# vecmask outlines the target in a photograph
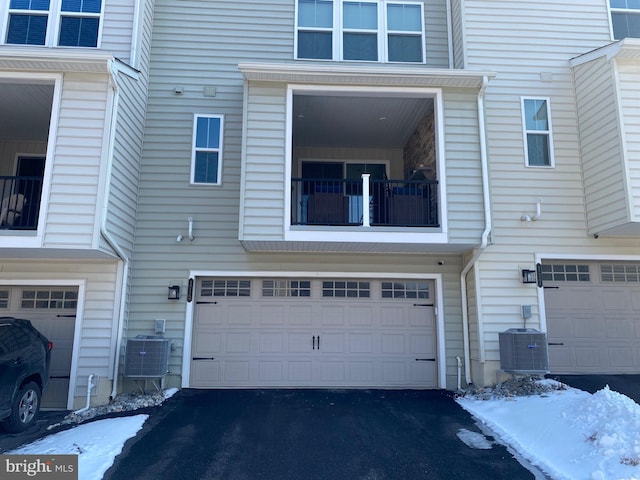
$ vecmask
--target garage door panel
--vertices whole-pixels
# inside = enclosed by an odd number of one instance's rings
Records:
[[[576,364],[572,349],[565,346],[553,345],[548,348],[550,365],[555,369],[570,369]],[[554,340],[549,339],[551,343]]]
[[[360,354],[368,354],[373,353],[373,336],[370,334],[350,334],[349,336],[350,352]]]
[[[633,338],[635,335],[635,327],[631,319],[627,318],[607,318],[605,323],[606,335],[608,339],[625,338]]]
[[[197,310],[194,323],[196,328],[218,327],[223,324],[222,306],[211,304],[199,304]]]
[[[368,361],[354,361],[349,363],[349,373],[350,379],[354,384],[363,385],[370,385],[374,378],[374,363],[372,359]]]
[[[384,334],[381,336],[382,342],[382,353],[387,354],[396,354],[401,353],[405,351],[405,340],[404,335],[400,334]]]
[[[405,369],[406,363],[404,360],[398,360],[392,361],[386,360],[388,361],[382,361],[382,377],[385,382],[390,384],[394,384],[404,383],[407,381]]]
[[[292,333],[288,334],[288,353],[306,353],[311,351],[314,347],[314,341],[312,337],[309,333],[306,332],[302,333]]]
[[[250,362],[245,360],[224,360],[222,364],[224,379],[227,382],[232,385],[237,385],[248,384],[250,376],[249,377]]]
[[[193,379],[191,383],[195,386],[205,386],[213,384],[220,383],[221,378],[220,373],[220,362],[218,361],[201,360],[192,362],[192,367],[191,367]]]
[[[634,353],[635,349],[631,346],[620,346],[612,345],[607,348],[608,360],[610,364],[614,367],[629,369],[633,368],[634,364],[638,361]]]
[[[575,355],[576,363],[579,368],[596,368],[600,366],[602,362],[600,356],[601,358],[601,348],[592,346],[577,346],[575,349]]]
[[[296,326],[304,326],[302,325],[311,326],[313,323],[313,308],[309,305],[293,305],[289,307],[289,324]]]
[[[313,365],[311,361],[291,360],[287,362],[288,374],[288,383],[294,385],[305,385],[311,383],[313,379]]]
[[[282,333],[261,333],[259,340],[259,353],[281,353],[285,351],[284,344],[285,346],[285,335]]]
[[[410,365],[410,371],[411,381],[416,383],[425,382],[436,374],[436,367],[435,362],[416,362]]]
[[[266,326],[273,325],[284,325],[286,317],[286,312],[287,308],[283,305],[266,305],[261,308],[260,315],[259,313],[258,317],[260,325]]]
[[[410,353],[418,355],[433,355],[435,359],[435,345],[433,341],[433,337],[425,334],[414,334],[409,337]]]
[[[359,306],[348,307],[348,313],[349,325],[354,327],[358,327],[373,326],[378,316],[377,313],[377,309],[371,306],[357,305]]]
[[[401,305],[395,306],[384,306],[384,305],[380,307],[381,322],[381,326],[386,327],[400,326],[400,327],[405,325],[404,317],[405,317],[404,309]]]
[[[284,379],[283,372],[283,362],[279,361],[260,361],[258,368],[259,371],[258,376],[260,380],[265,383],[280,383]]]
[[[427,308],[420,306],[415,306],[409,310],[409,325],[413,327],[421,327],[427,329],[433,328],[435,324],[435,316],[432,308]]]
[[[249,326],[256,317],[251,306],[239,305],[230,305],[226,307],[226,311],[224,316],[224,320],[227,325],[231,327],[238,326],[244,327]]]
[[[320,306],[320,321],[321,325],[332,326],[342,326],[346,325],[345,318],[345,306]]]
[[[602,304],[601,308],[607,311],[615,312],[620,311],[627,311],[630,309],[630,305],[628,292],[621,290],[616,289],[612,290],[607,289],[602,291],[601,294]]]
[[[333,385],[340,384],[344,383],[345,379],[345,361],[320,361],[321,378],[322,382],[326,384]]]
[[[195,339],[193,346],[193,350],[194,356],[206,356],[206,354],[214,354],[222,352],[222,335],[215,333],[201,332]]]

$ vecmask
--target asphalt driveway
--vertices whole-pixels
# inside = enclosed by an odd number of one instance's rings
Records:
[[[471,416],[456,404],[451,393],[443,391],[329,390],[187,390],[179,392],[151,417],[137,436],[126,444],[122,453],[105,476],[105,480],[220,479],[303,479],[393,480],[418,479],[531,479],[535,476],[520,464],[506,448],[482,437]],[[474,442],[463,443],[459,435],[484,439],[486,450],[472,446]]]
[[[555,379],[572,387],[592,393],[602,389],[608,385],[610,389],[625,395],[640,405],[640,375],[634,374],[610,374],[554,375],[552,374],[547,377]]]

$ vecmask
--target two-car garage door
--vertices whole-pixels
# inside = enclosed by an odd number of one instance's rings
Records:
[[[553,373],[638,373],[640,369],[640,264],[613,262],[555,262],[542,264],[546,318],[548,335],[550,368]]]
[[[190,386],[201,388],[230,387],[350,387],[437,388],[436,332],[433,281],[427,281],[257,278],[252,279],[199,278],[196,283],[194,320],[191,355]]]

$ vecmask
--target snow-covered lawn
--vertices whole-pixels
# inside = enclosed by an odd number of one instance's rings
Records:
[[[493,431],[503,443],[510,445],[517,452],[554,479],[587,480],[640,480],[640,406],[628,397],[606,388],[592,394],[572,388],[551,391],[541,396],[498,398],[483,400],[472,397],[459,398],[458,403]]]

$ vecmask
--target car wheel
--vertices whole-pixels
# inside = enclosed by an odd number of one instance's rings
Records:
[[[5,431],[14,433],[23,431],[33,424],[39,411],[41,395],[41,391],[38,385],[33,382],[28,382],[19,389],[13,402],[10,416],[5,420],[4,427]]]

